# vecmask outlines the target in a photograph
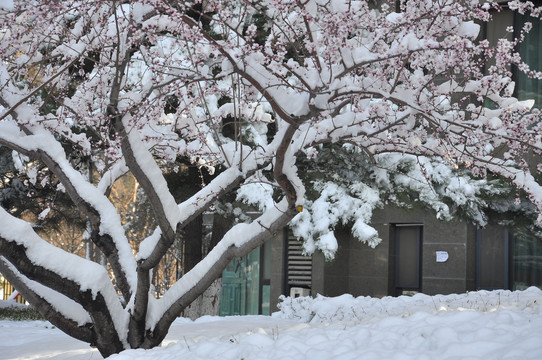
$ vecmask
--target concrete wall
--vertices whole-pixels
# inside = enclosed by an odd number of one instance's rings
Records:
[[[421,292],[428,294],[440,294],[459,293],[476,290],[476,226],[462,221],[438,221],[433,212],[423,209],[415,209],[407,210],[394,207],[388,207],[374,213],[372,225],[378,232],[383,241],[374,249],[353,238],[348,227],[336,229],[336,236],[339,242],[339,249],[334,259],[330,261],[324,259],[321,253],[314,254],[312,258],[312,295],[336,296],[347,293],[357,296],[366,296],[381,297],[396,294],[395,281],[395,230],[399,224],[414,224],[422,226],[421,271]],[[285,233],[272,240],[271,305],[271,312],[276,311],[277,298],[285,292]],[[436,251],[448,253],[448,259],[444,262],[437,262]],[[491,231],[501,233],[505,231],[503,227],[492,225]]]
[[[285,240],[286,232],[279,232],[271,241],[271,264],[270,287],[270,312],[272,313],[278,310],[277,305],[279,296],[284,293],[285,273]]]
[[[425,218],[424,225],[423,247],[422,258],[422,291],[427,294],[439,294],[464,292],[467,288],[466,280],[467,278],[467,244],[469,227],[463,222],[454,221],[449,223],[445,222],[433,221]],[[436,262],[436,251],[444,251],[448,253],[448,260],[444,262]]]
[[[374,213],[373,224],[382,239],[381,243],[374,249],[352,238],[348,229],[341,229],[335,234],[339,240],[339,250],[334,260],[325,262],[321,255],[315,255],[313,261],[313,294],[319,293],[326,296],[335,296],[346,293],[356,296],[371,296],[380,297],[394,294],[395,258],[395,224],[419,224],[423,226],[421,265],[421,291],[428,294],[449,293],[456,293],[474,289],[475,277],[475,227],[461,221],[446,222],[437,220],[432,212],[421,209],[406,210],[393,207],[389,207]],[[448,260],[444,262],[436,262],[436,251],[444,251],[448,253]]]
[[[312,295],[320,294],[327,296],[338,296],[345,293],[349,293],[355,296],[367,295],[378,296],[387,296],[388,280],[388,253],[386,243],[374,249],[352,238],[348,229],[340,229],[335,233],[339,243],[339,248],[334,259],[326,261],[321,253],[313,255]]]

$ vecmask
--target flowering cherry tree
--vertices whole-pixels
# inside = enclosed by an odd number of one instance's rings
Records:
[[[160,344],[177,315],[217,278],[233,257],[243,256],[269,239],[303,210],[306,189],[295,161],[314,159],[323,143],[345,143],[372,159],[399,154],[415,159],[437,159],[449,169],[463,168],[480,177],[489,172],[504,177],[528,195],[535,206],[542,211],[542,190],[522,158],[524,151],[542,151],[539,115],[531,102],[514,99],[509,65],[515,64],[535,78],[541,74],[527,67],[513,50],[516,41],[501,40],[494,48],[486,40],[477,40],[481,23],[490,20],[490,10],[499,8],[490,1],[480,6],[478,0],[403,1],[400,9],[384,4],[377,8],[369,1],[325,0],[288,1],[284,0],[188,1],[159,0],[82,2],[78,1],[0,1],[0,145],[12,150],[20,172],[27,172],[32,162],[39,162],[56,176],[57,190],[68,194],[79,211],[88,219],[90,240],[105,254],[111,273],[105,267],[56,248],[34,232],[32,224],[0,207],[0,270],[40,312],[65,333],[96,346],[105,357],[129,348],[150,348]],[[234,225],[206,257],[157,300],[151,294],[151,272],[189,223],[231,191],[252,184],[270,186],[272,193],[258,218]],[[135,176],[150,202],[157,227],[133,254],[116,208],[106,196],[116,179],[129,172]],[[186,159],[214,176],[196,194],[179,204],[169,190],[163,173],[178,171],[178,159]],[[356,214],[356,233],[362,241],[371,241],[365,214]],[[510,7],[539,17],[538,8],[516,1]],[[427,161],[414,168],[422,180],[427,177]],[[245,187],[241,197],[259,196]],[[89,160],[84,163],[72,161],[75,155]]]

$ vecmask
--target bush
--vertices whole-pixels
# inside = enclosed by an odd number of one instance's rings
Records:
[[[0,301],[0,320],[12,320],[16,321],[31,320],[45,320],[45,318],[36,310],[30,306],[24,305],[9,301]]]

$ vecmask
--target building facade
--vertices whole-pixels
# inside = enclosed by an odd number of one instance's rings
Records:
[[[495,220],[483,229],[464,221],[443,222],[436,219],[433,212],[421,209],[408,210],[391,207],[387,207],[374,213],[371,225],[378,230],[382,243],[373,249],[353,238],[347,228],[337,229],[336,236],[339,241],[339,248],[334,260],[326,262],[322,254],[317,253],[311,257],[302,256],[300,242],[290,236],[287,229],[263,247],[233,264],[224,272],[221,305],[221,315],[266,314],[277,310],[276,306],[280,295],[312,295],[337,296],[345,293],[376,297],[406,295],[421,292],[428,294],[448,294],[483,289],[522,289],[532,286],[542,287],[542,241],[520,225],[512,227],[498,225]],[[525,22],[531,22],[533,26],[525,40],[517,49],[532,69],[542,70],[542,27],[539,21],[526,15],[520,15],[504,7],[500,12],[494,11],[492,22],[483,25],[480,36],[495,44],[497,39],[517,37]],[[511,69],[516,83],[515,94],[520,100],[535,99],[536,104],[542,104],[542,81],[530,78],[515,69]],[[506,28],[513,28],[515,32],[508,32]]]
[[[236,259],[224,273],[220,315],[269,314],[277,310],[277,304],[281,295],[311,295],[338,296],[346,293],[356,296],[370,296],[375,297],[409,295],[419,292],[431,295],[439,294],[462,293],[468,291],[501,289],[520,290],[532,286],[542,287],[542,240],[527,231],[525,227],[519,226],[510,227],[494,224],[479,228],[465,221],[440,221],[429,211],[421,209],[404,209],[389,207],[375,212],[372,224],[378,231],[382,241],[376,248],[372,248],[352,237],[348,228],[336,229],[336,236],[339,242],[339,247],[334,260],[326,261],[320,252],[310,256],[302,255],[301,244],[287,229],[266,244],[242,259]]]

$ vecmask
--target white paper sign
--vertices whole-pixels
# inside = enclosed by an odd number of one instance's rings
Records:
[[[436,262],[446,262],[448,259],[449,255],[447,251],[436,251]]]

